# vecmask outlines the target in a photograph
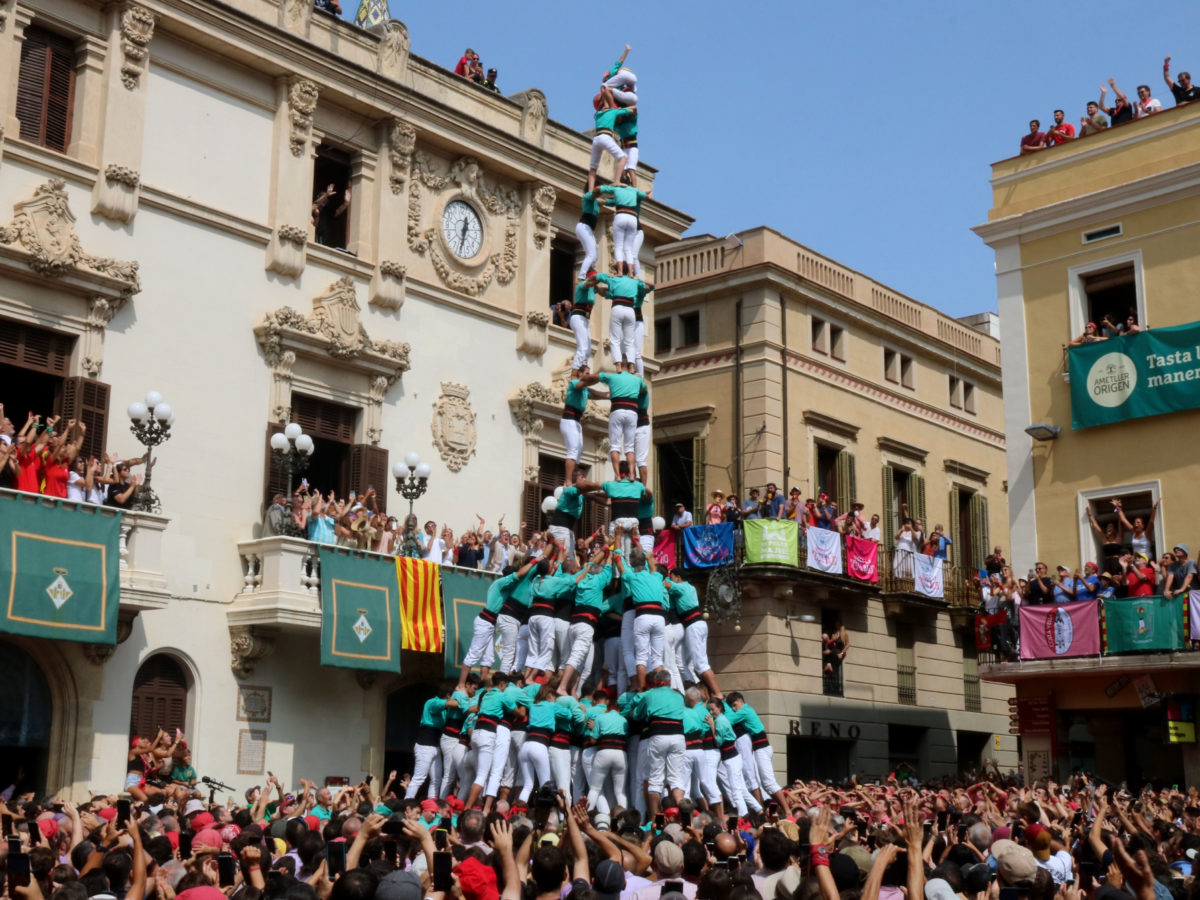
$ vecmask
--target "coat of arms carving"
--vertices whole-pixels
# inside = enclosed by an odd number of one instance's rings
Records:
[[[467,463],[470,456],[475,453],[476,439],[476,415],[469,405],[468,398],[471,391],[466,386],[451,382],[442,382],[442,393],[434,404],[434,415],[432,423],[433,440],[443,461],[452,472],[460,471]]]

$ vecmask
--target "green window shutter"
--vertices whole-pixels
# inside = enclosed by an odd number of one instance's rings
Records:
[[[988,512],[987,499],[977,492],[971,496],[970,507],[972,538],[971,559],[964,559],[966,553],[960,554],[960,560],[970,564],[972,568],[979,568],[988,554],[989,539],[988,530]]]
[[[891,551],[894,547],[896,527],[895,523],[894,470],[890,465],[883,465],[882,470],[882,487],[883,507],[881,515],[881,526],[884,548]]]
[[[837,491],[838,513],[842,514],[849,511],[857,493],[854,455],[850,450],[842,449],[837,456]]]
[[[925,485],[925,480],[922,476],[912,472],[908,479],[908,499],[910,515],[915,519],[920,519],[925,530],[929,532],[929,524],[927,520]]]
[[[952,556],[961,562],[963,558],[963,549],[960,542],[961,537],[960,530],[959,501],[959,489],[957,484],[950,489],[949,506],[949,520],[950,536],[952,543]]]
[[[706,499],[705,471],[706,465],[706,438],[695,437],[693,441],[693,506],[692,513],[695,521],[698,525],[703,521]]]

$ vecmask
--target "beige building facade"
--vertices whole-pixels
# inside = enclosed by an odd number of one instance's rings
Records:
[[[1189,448],[1200,427],[1200,414],[1193,409],[1073,429],[1072,386],[1068,369],[1068,346],[1092,322],[1102,326],[1106,316],[1151,330],[1197,322],[1195,288],[1200,271],[1200,105],[1189,104],[1045,151],[1000,161],[992,165],[993,208],[975,232],[995,251],[1003,362],[1012,557],[1022,574],[1038,561],[1077,569],[1089,560],[1103,560],[1103,544],[1088,520],[1090,512],[1102,527],[1117,521],[1112,499],[1121,499],[1127,519],[1148,518],[1161,500],[1148,535],[1155,559],[1179,543],[1196,547],[1197,464]],[[1020,698],[1051,699],[1056,709],[1053,730],[1022,740],[1030,771],[1066,774],[1078,765],[1132,784],[1147,776],[1195,784],[1200,777],[1200,755],[1195,744],[1169,745],[1163,699],[1194,694],[1197,681],[1196,655],[1187,651],[990,664],[983,669],[986,679],[1016,686]],[[1128,338],[1113,337],[1104,345],[1118,352]]]
[[[377,775],[412,751],[412,707],[442,675],[442,657],[405,653],[402,676],[371,678],[319,666],[320,588],[308,542],[259,534],[268,492],[287,483],[267,462],[267,437],[295,420],[316,440],[309,482],[342,495],[374,485],[395,515],[408,511],[391,487],[391,465],[413,450],[433,468],[416,513],[462,532],[479,515],[515,528],[561,458],[562,371],[575,344],[569,331],[551,323],[550,303],[570,297],[578,251],[574,237],[591,140],[551,120],[545,97],[536,87],[503,98],[414,55],[405,25],[395,19],[367,32],[295,0],[97,4],[72,0],[6,1],[0,7],[0,215],[0,400],[15,421],[29,409],[83,419],[90,426],[86,452],[139,456],[124,410],[151,390],[160,391],[177,413],[170,441],[157,448],[153,482],[162,510],[123,517],[120,643],[114,648],[0,635],[1,666],[37,697],[0,726],[0,765],[24,765],[48,792],[120,789],[130,730],[179,725],[192,737],[196,769],[240,788],[261,782],[266,768],[285,778]],[[691,218],[654,200],[643,207],[644,264],[651,275],[656,246],[679,239]],[[607,459],[606,422],[587,416],[584,464]],[[314,227],[311,206],[330,184],[343,214]],[[606,309],[593,320],[598,365],[605,362]],[[611,240],[600,232],[601,260],[611,259]]]
[[[744,689],[772,734],[780,777],[842,777],[852,772],[883,776],[905,762],[922,778],[977,767],[984,758],[1015,767],[1017,746],[1008,733],[1007,689],[979,683],[969,607],[978,602],[962,584],[997,544],[1007,549],[1007,503],[999,343],[993,335],[994,316],[984,314],[964,324],[763,226],[723,238],[693,237],[659,249],[654,352],[662,367],[653,384],[657,492],[665,508],[682,501],[700,522],[713,491],[734,492],[744,502],[750,489],[774,483],[785,493],[795,486],[805,500],[825,490],[847,512],[855,501],[882,518],[879,585],[808,570],[802,541],[798,568],[742,566],[738,576],[743,603],[741,623],[713,626],[712,651],[723,689]],[[892,554],[904,508],[930,531],[939,524],[952,542],[943,601],[920,597]],[[820,640],[838,617],[848,629],[851,647],[840,679],[823,678]]]

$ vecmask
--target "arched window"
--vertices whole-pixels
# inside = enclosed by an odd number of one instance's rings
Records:
[[[156,654],[147,659],[139,669],[135,678],[132,697],[130,734],[153,738],[159,728],[172,734],[176,728],[184,730],[187,710],[188,683],[184,671],[178,662],[164,654]]]
[[[52,701],[49,685],[45,675],[33,658],[16,645],[0,640],[0,691],[0,770],[4,779],[11,779],[23,770],[20,789],[41,791],[46,779],[47,750],[51,741]]]

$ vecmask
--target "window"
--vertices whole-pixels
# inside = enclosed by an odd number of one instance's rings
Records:
[[[551,243],[549,290],[548,304],[553,305],[561,301],[574,299],[577,242],[557,236]]]
[[[967,413],[976,414],[975,391],[975,386],[968,382],[963,382],[963,408]]]
[[[952,375],[948,377],[949,389],[949,403],[952,408],[959,409],[971,414],[976,414],[975,386],[971,383]]]
[[[541,510],[541,505],[546,496],[553,494],[556,488],[566,485],[565,462],[560,458],[539,453],[538,481],[525,483],[522,505],[522,520],[527,523],[526,535],[538,530],[545,530],[550,524],[549,517]],[[585,499],[584,511],[575,525],[575,534],[581,537],[594,532],[606,521],[607,507],[588,495]],[[583,473],[587,475],[587,466],[581,466]]]
[[[655,456],[657,463],[657,480],[659,495],[656,499],[656,508],[669,522],[675,512],[675,503],[683,503],[687,510],[694,511],[696,496],[694,489],[696,477],[696,449],[694,439],[657,443],[655,447]]]
[[[186,730],[188,683],[181,665],[169,656],[160,653],[150,657],[141,665],[135,677],[131,706],[130,735],[137,735],[153,739],[159,728],[171,735],[177,729]]]
[[[678,347],[682,348],[694,346],[700,344],[700,315],[697,311],[679,316],[680,337]]]
[[[829,341],[830,355],[835,359],[842,362],[846,360],[845,336],[844,329],[839,326],[833,325],[829,325]]]
[[[20,137],[53,150],[65,152],[70,142],[75,84],[75,50],[73,40],[36,26],[26,28],[20,56],[16,111],[20,124]]]
[[[823,492],[836,501],[839,495],[838,470],[838,459],[840,452],[840,448],[830,446],[818,443],[815,447],[815,481],[818,492]]]
[[[1134,265],[1130,263],[1106,271],[1083,276],[1083,281],[1088,321],[1093,322],[1101,329],[1106,320],[1122,325],[1130,315],[1137,321],[1137,302]]]
[[[1155,493],[1149,488],[1089,492],[1091,496],[1086,497],[1086,507],[1092,517],[1085,524],[1095,521],[1099,530],[1089,527],[1089,539],[1083,543],[1085,558],[1093,560],[1100,564],[1101,570],[1105,568],[1105,553],[1103,548],[1107,544],[1120,544],[1123,548],[1132,550],[1133,532],[1122,526],[1114,501],[1119,502],[1125,518],[1132,526],[1142,526],[1146,537],[1150,540],[1148,555],[1154,560],[1157,554],[1171,547],[1157,547],[1155,521]],[[1115,535],[1109,533],[1110,528],[1115,529]]]
[[[964,707],[966,711],[981,712],[981,692],[978,665],[978,653],[973,632],[963,633]]]
[[[349,224],[350,220],[352,177],[350,156],[345,151],[322,143],[316,150],[313,188],[316,242],[325,246],[344,250],[349,242]]]
[[[672,319],[669,317],[655,319],[655,354],[662,354],[670,351],[672,347]]]
[[[915,369],[913,359],[904,355],[900,355],[900,381],[902,386],[908,389],[915,389]]]
[[[899,383],[899,354],[895,351],[885,348],[884,351],[884,376],[887,381],[894,383]]]
[[[829,354],[828,324],[822,319],[813,316],[811,323],[811,330],[812,348],[813,352],[825,355]]]
[[[898,702],[907,705],[916,705],[916,672],[915,639],[912,626],[906,623],[896,623],[896,649]]]
[[[948,377],[949,389],[949,403],[952,408],[961,409],[963,405],[963,393],[962,380],[952,375]]]
[[[822,645],[822,655],[821,659],[823,686],[823,694],[830,696],[844,696],[843,665],[843,660],[837,659],[835,646],[829,648],[832,652],[827,657],[824,652],[827,648]],[[842,624],[842,620],[839,611],[823,608],[821,614],[821,631],[823,635],[836,635]]]
[[[988,499],[972,489],[958,485],[953,485],[950,492],[950,526],[949,533],[952,545],[948,552],[948,564],[962,567],[971,570],[977,570],[983,567],[983,561],[991,552],[989,536]]]

